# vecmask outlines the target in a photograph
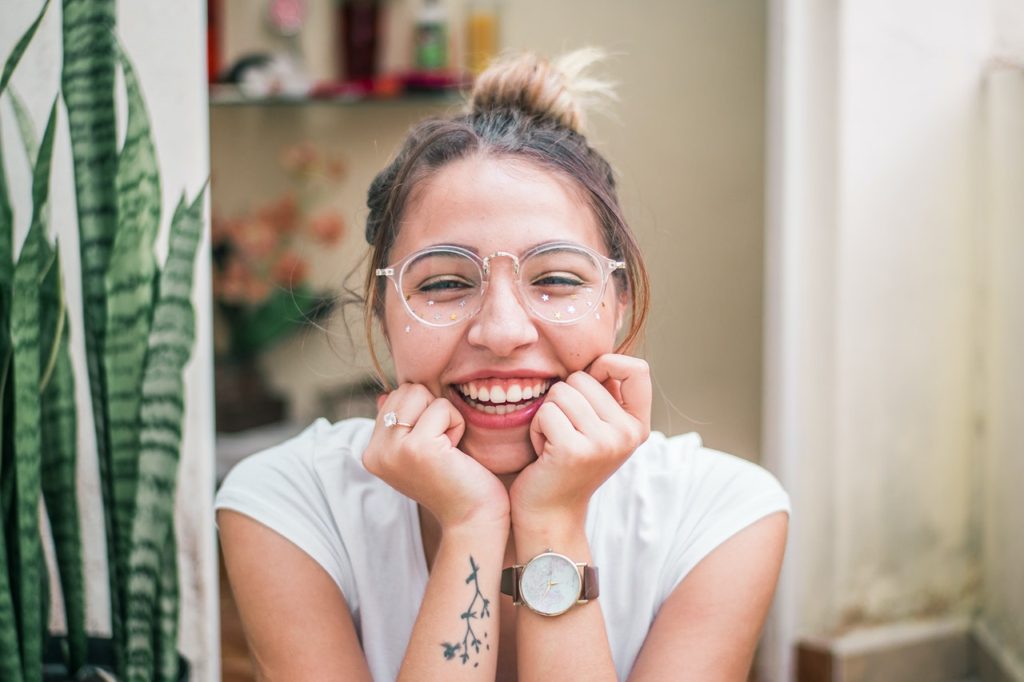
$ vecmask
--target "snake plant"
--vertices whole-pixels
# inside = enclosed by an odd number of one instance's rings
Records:
[[[194,313],[191,302],[194,261],[204,224],[204,189],[190,200],[183,195],[169,220],[168,255],[161,266],[154,251],[163,213],[159,166],[143,91],[131,60],[118,41],[114,0],[64,0],[61,6],[63,68],[41,139],[37,144],[30,114],[10,86],[11,78],[52,3],[44,1],[37,17],[9,52],[0,75],[0,100],[10,101],[32,176],[32,222],[19,249],[15,243],[7,160],[18,151],[4,148],[0,133],[0,545],[0,680],[42,680],[50,582],[42,550],[40,500],[49,520],[68,628],[62,661],[71,676],[101,662],[125,680],[175,680],[179,678],[177,559],[173,515],[184,410],[183,372],[194,342]],[[91,661],[86,632],[81,519],[76,503],[77,419],[84,412],[75,403],[75,383],[88,382],[104,510],[101,522],[107,545],[113,662]],[[49,220],[50,174],[58,122],[65,117],[70,136],[78,230],[84,339],[69,338],[66,287],[59,246],[51,241]],[[124,144],[117,146],[116,71],[121,70],[127,113]],[[75,376],[69,355],[73,343],[84,344],[88,376]]]

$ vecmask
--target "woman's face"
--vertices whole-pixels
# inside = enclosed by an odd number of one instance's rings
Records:
[[[448,399],[464,417],[467,429],[459,447],[497,475],[518,472],[535,458],[529,436],[530,423],[550,384],[588,366],[598,356],[613,350],[626,299],[610,280],[596,313],[568,325],[545,322],[532,315],[518,292],[511,258],[497,257],[491,261],[490,278],[480,311],[468,321],[447,327],[431,327],[417,321],[407,311],[392,283],[385,288],[385,327],[399,383],[422,383],[436,396]],[[499,251],[520,255],[537,244],[555,241],[576,242],[604,255],[608,254],[592,211],[563,178],[525,161],[474,156],[447,165],[419,185],[406,208],[399,235],[388,257],[392,264],[420,249],[441,244],[460,245],[483,257]]]

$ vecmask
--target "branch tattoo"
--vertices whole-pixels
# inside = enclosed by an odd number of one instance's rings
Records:
[[[473,621],[490,617],[490,601],[484,597],[480,589],[478,578],[479,567],[470,554],[469,560],[471,572],[464,582],[473,585],[475,590],[472,600],[467,608],[459,617],[465,622],[465,629],[462,641],[453,643],[447,642],[442,643],[444,659],[451,660],[458,656],[464,666],[470,659],[471,651],[479,656],[481,646],[490,651],[490,645],[478,637],[473,627]],[[483,634],[483,640],[489,639],[486,630]],[[480,661],[473,661],[473,667],[477,667]],[[477,611],[479,601],[479,614]]]

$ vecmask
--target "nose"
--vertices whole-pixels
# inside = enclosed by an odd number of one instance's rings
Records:
[[[535,322],[519,297],[517,279],[513,262],[509,261],[500,265],[492,260],[486,291],[479,311],[470,322],[467,339],[471,345],[486,349],[500,357],[509,357],[515,350],[538,341],[538,332]]]

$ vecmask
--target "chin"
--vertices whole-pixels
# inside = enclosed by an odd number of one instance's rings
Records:
[[[490,439],[483,439],[468,431],[458,446],[496,476],[517,474],[536,459],[536,455],[529,440],[528,431],[522,440],[514,442],[494,442]]]

